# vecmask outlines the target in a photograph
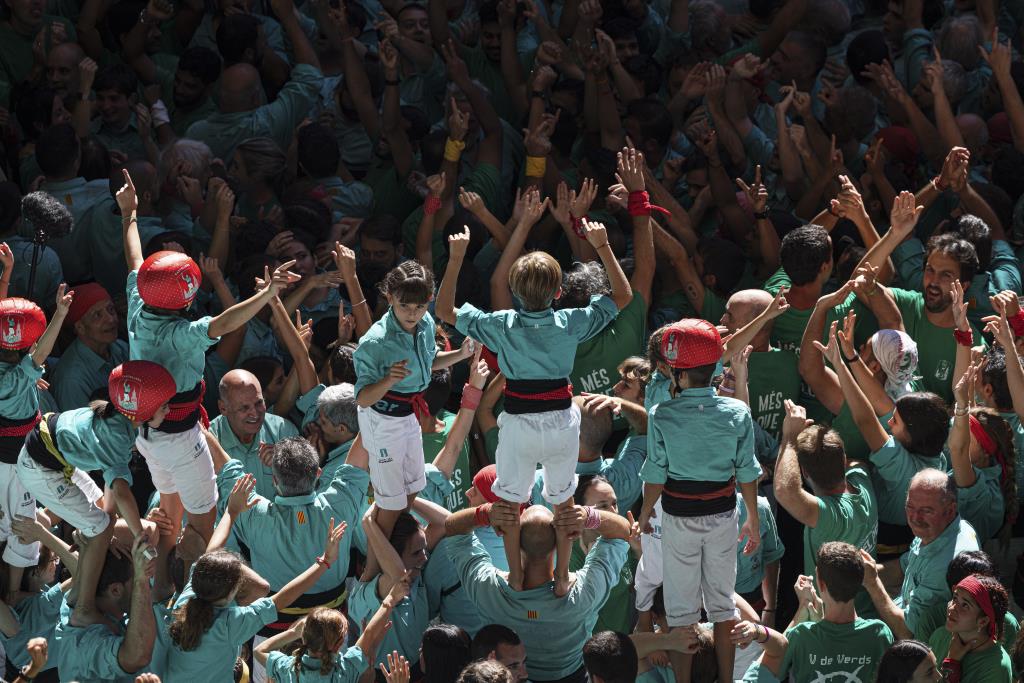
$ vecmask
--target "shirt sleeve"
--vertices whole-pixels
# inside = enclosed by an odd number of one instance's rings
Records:
[[[609,296],[602,295],[592,297],[589,305],[583,308],[569,309],[563,311],[567,317],[567,330],[581,343],[590,339],[597,335],[615,319],[619,311],[613,300]]]
[[[237,606],[231,607],[223,612],[227,621],[226,645],[232,647],[239,643],[245,642],[257,634],[263,626],[274,622],[278,616],[277,607],[271,598],[265,597],[257,600],[250,605],[243,607]]]
[[[646,450],[636,442],[644,437],[629,437],[625,442],[615,459],[606,468],[604,473],[611,484],[619,500],[620,513],[625,513],[642,494],[642,481],[639,475],[644,462]]]
[[[764,565],[777,561],[783,556],[785,549],[784,545],[778,534],[776,523],[770,507],[766,502],[762,505],[762,499],[758,498],[758,509],[762,542],[761,551]]]
[[[339,666],[344,675],[340,678],[340,683],[356,683],[362,674],[370,664],[365,654],[361,648],[356,645],[347,649],[343,655],[338,654]]]
[[[577,585],[579,589],[579,602],[582,609],[592,612],[602,605],[612,587],[618,583],[619,576],[626,559],[629,544],[619,539],[611,540],[601,537],[595,544],[587,555],[583,566],[577,573]]]
[[[1001,240],[994,240],[992,247],[992,255],[989,267],[992,281],[1000,291],[1011,290],[1019,294],[1022,290],[1021,276],[1018,263],[1013,251],[1008,242]]]
[[[319,70],[310,65],[300,64],[292,69],[291,78],[281,90],[274,102],[260,108],[261,117],[270,129],[274,138],[280,145],[282,149],[287,149],[298,125],[309,113],[316,103],[323,77]]]
[[[763,472],[755,456],[756,447],[752,419],[748,409],[744,409],[737,442],[736,461],[736,474],[737,482],[742,483],[756,482]]]
[[[369,475],[366,471],[348,464],[344,464],[339,467],[335,476],[330,485],[323,495],[329,500],[331,508],[343,519],[359,523],[359,517],[370,481]]]
[[[924,256],[925,252],[924,246],[918,238],[910,238],[896,247],[892,253],[892,259],[897,273],[903,286],[909,289],[921,289],[923,285]]]
[[[948,587],[945,583],[944,572],[934,583],[926,581],[917,585],[909,605],[904,605],[904,616],[907,626],[918,640],[926,640],[936,628],[942,625],[945,618],[945,610],[950,594]]]
[[[486,549],[476,539],[474,534],[452,536],[448,549],[449,556],[470,599],[475,603],[481,603],[487,590],[496,588],[496,582],[499,577],[496,569],[492,563]]]
[[[467,302],[460,306],[456,311],[455,327],[459,332],[480,342],[492,350],[500,344],[497,334],[492,334],[493,321],[498,316],[481,310]]]
[[[75,643],[75,648],[78,652],[77,659],[83,666],[83,673],[88,674],[90,678],[115,680],[130,675],[122,669],[118,659],[118,653],[124,640],[123,636],[115,636],[103,627],[97,628],[86,628],[85,634]]]
[[[376,356],[379,345],[377,341],[361,341],[353,353],[353,361],[356,378],[354,389],[356,397],[367,386],[378,382],[384,376],[380,362]]]
[[[668,467],[667,456],[664,441],[656,421],[657,405],[650,410],[648,425],[648,437],[647,455],[640,471],[640,477],[644,482],[654,484],[665,484],[668,477]]]
[[[884,481],[895,484],[909,480],[916,472],[911,465],[910,457],[905,448],[890,435],[884,445],[876,451],[870,454],[869,459],[876,467],[876,471]]]
[[[197,348],[205,349],[217,343],[220,338],[210,338],[209,330],[212,317],[206,316],[195,321],[170,325],[168,327],[170,331],[170,343],[176,350],[192,352]]]
[[[269,653],[266,669],[266,672],[269,677],[279,681],[290,681],[292,672],[294,674],[295,657],[291,656],[279,651],[273,651]]]

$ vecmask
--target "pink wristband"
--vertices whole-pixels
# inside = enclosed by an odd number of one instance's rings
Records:
[[[587,513],[587,518],[584,525],[584,528],[590,530],[599,529],[601,522],[601,516],[599,511],[593,506],[585,506]]]
[[[462,408],[474,410],[478,407],[482,396],[482,390],[467,383],[463,386],[463,391],[460,406]]]

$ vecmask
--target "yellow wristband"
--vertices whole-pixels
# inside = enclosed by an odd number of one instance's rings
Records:
[[[444,156],[445,160],[452,162],[458,162],[465,147],[465,142],[449,139],[446,140]]]
[[[545,176],[546,164],[546,157],[538,157],[526,156],[526,163],[525,176],[536,178]]]

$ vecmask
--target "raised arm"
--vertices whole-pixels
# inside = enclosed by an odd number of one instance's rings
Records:
[[[924,207],[917,204],[916,196],[907,191],[902,191],[894,202],[890,217],[890,228],[882,238],[871,247],[860,262],[859,267],[869,265],[873,269],[881,272],[890,256],[897,246],[912,236],[916,225]]]
[[[842,359],[836,332],[837,323],[833,322],[831,328],[827,347],[816,340],[814,345],[832,364],[838,377],[841,390],[855,422],[871,452],[877,451],[888,441],[889,437],[870,404],[851,374]]]
[[[443,446],[432,463],[446,478],[450,479],[455,469],[461,451],[471,428],[476,410],[481,401],[482,390],[487,378],[488,370],[486,362],[480,360],[483,345],[477,343],[474,355],[469,364],[469,379],[463,393],[459,410]]]
[[[68,312],[73,299],[73,292],[66,292],[66,285],[62,283],[58,288],[56,299],[56,308],[48,324],[43,333],[30,350],[34,364],[41,367],[54,348],[62,326]]]
[[[996,340],[1004,350],[1007,379],[1012,399],[1013,411],[1024,420],[1024,368],[1021,364],[1021,360],[1016,347],[1014,331],[1008,319],[1007,311],[1004,306],[999,306],[1000,318],[986,318],[987,323],[985,331],[993,334]],[[1017,298],[1016,293],[1012,293],[1012,298],[1015,302]]]
[[[126,673],[134,673],[147,665],[151,658],[156,635],[156,624],[152,606],[152,597],[149,576],[154,572],[153,562],[147,558],[148,543],[144,535],[140,535],[134,540],[132,548],[132,557],[133,573],[128,624],[117,653],[118,664]]]
[[[138,230],[137,212],[138,204],[137,195],[134,185],[127,169],[123,169],[125,183],[116,194],[116,200],[121,213],[122,221],[124,251],[128,268],[131,271],[138,270],[144,261],[143,252]]]
[[[541,218],[549,200],[541,200],[538,191],[532,190],[522,196],[522,207],[520,219],[507,244],[491,277],[491,305],[494,310],[513,309],[512,295],[508,283],[508,276],[514,262],[521,255],[528,236],[533,227]],[[449,259],[448,269],[452,269],[452,263]]]
[[[972,399],[979,368],[971,362],[954,385],[954,395],[956,403],[953,418],[953,423],[948,440],[953,475],[958,488],[968,488],[976,484],[977,478],[970,456],[970,411],[973,406]]]
[[[852,288],[852,284],[848,283],[838,291],[820,298],[812,311],[804,330],[800,348],[798,367],[801,378],[808,384],[817,399],[834,415],[840,412],[844,399],[835,373],[828,369],[822,354],[814,344],[824,337],[828,312],[845,300]]]
[[[285,346],[293,361],[293,367],[297,373],[299,384],[298,390],[300,394],[306,394],[319,384],[319,379],[313,362],[296,326],[292,323],[286,310],[279,297],[276,296],[269,301],[278,336]]]
[[[651,215],[632,215],[634,270],[629,284],[631,289],[643,297],[644,302],[649,306],[651,301],[651,291],[656,264],[652,228],[655,221]],[[643,154],[631,148],[625,148],[618,153],[617,166],[617,173],[628,193],[646,192],[645,173],[645,162]]]
[[[289,261],[280,265],[271,274],[266,267],[264,277],[257,292],[250,298],[233,306],[212,319],[209,326],[208,333],[211,339],[219,337],[240,327],[249,321],[262,307],[266,305],[284,289],[291,284],[299,281],[300,276],[289,271],[296,261]]]
[[[807,419],[805,409],[788,399],[785,402],[786,416],[783,423],[779,453],[774,476],[774,492],[779,503],[799,522],[810,529],[816,527],[819,516],[819,499],[804,489],[796,449],[796,440],[800,433],[814,422]]]
[[[1011,75],[1011,68],[1012,56],[1010,45],[999,41],[997,30],[992,33],[992,48],[989,53],[981,45],[978,48],[982,56],[992,69],[993,75],[1002,97],[1003,105],[1009,119],[1014,146],[1019,151],[1024,151],[1024,101]]]

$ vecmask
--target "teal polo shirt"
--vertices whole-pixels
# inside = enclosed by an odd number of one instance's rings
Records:
[[[367,494],[369,476],[366,471],[349,465],[342,465],[326,490],[301,496],[275,496],[272,500],[260,499],[256,505],[240,515],[233,526],[228,546],[239,549],[241,543],[249,548],[252,567],[269,582],[272,590],[277,591],[308,568],[323,551],[331,518],[336,525],[346,521],[348,529],[341,539],[338,559],[307,592],[312,593],[324,592],[341,586],[348,574],[350,551],[354,530],[361,524],[362,515],[368,507]],[[231,466],[230,475],[217,480],[220,496],[226,498],[234,481],[245,471],[237,460],[231,460],[224,468]]]
[[[70,464],[85,472],[101,470],[105,485],[110,487],[116,479],[122,479],[131,485],[133,481],[129,467],[131,452],[137,436],[137,430],[130,420],[118,412],[106,419],[97,419],[91,408],[86,407],[59,413],[56,424],[57,438],[61,452]]]
[[[133,683],[140,673],[160,671],[158,662],[152,662],[141,670],[130,674],[123,670],[118,661],[118,652],[125,636],[127,618],[115,624],[118,631],[116,635],[103,625],[95,624],[83,628],[70,625],[71,609],[65,597],[60,608],[60,615],[55,627],[53,639],[50,644],[50,657],[56,656],[56,664],[61,681],[77,681],[81,683]],[[157,625],[158,639],[164,617],[163,606],[155,603],[152,607]],[[154,657],[157,657],[157,644],[154,644]]]
[[[417,576],[411,583],[408,595],[393,608],[390,618],[392,625],[387,631],[377,650],[376,657],[373,663],[374,668],[387,663],[387,655],[395,651],[411,662],[419,662],[419,650],[423,633],[427,628],[431,618],[426,591],[421,577]],[[380,607],[381,603],[377,588],[380,574],[367,582],[358,582],[350,594],[348,601],[348,616],[363,628]]]
[[[583,665],[582,648],[591,635],[587,625],[593,623],[609,592],[617,583],[628,552],[628,544],[624,541],[599,538],[590,550],[582,568],[576,572],[576,581],[566,596],[559,598],[553,594],[553,581],[531,590],[514,591],[492,563],[486,550],[471,534],[452,537],[449,554],[465,587],[487,622],[504,624],[519,634],[529,654],[526,665],[532,681],[555,681],[577,671]]]
[[[241,442],[230,426],[225,416],[221,415],[211,421],[209,428],[231,458],[240,461],[245,473],[252,474],[256,480],[256,494],[271,499],[276,495],[273,483],[273,473],[271,468],[260,461],[258,455],[260,443],[274,444],[286,438],[300,436],[299,432],[291,422],[279,416],[266,412],[260,430],[249,444]]]
[[[335,655],[329,672],[325,675],[320,673],[322,665],[322,659],[305,654],[301,655],[300,674],[296,670],[296,658],[279,651],[269,653],[266,669],[267,675],[279,683],[357,683],[370,664],[361,648],[357,646],[353,646]]]
[[[321,383],[296,399],[295,410],[303,416],[300,427],[304,430],[308,424],[315,421],[318,417],[317,402],[320,396],[326,388],[326,385]]]
[[[549,308],[539,311],[524,311],[506,310],[487,313],[466,302],[458,309],[455,326],[459,332],[482,343],[497,355],[499,367],[506,378],[516,380],[537,380],[567,378],[572,370],[578,345],[598,335],[619,313],[611,297],[595,295],[587,307],[556,310]]]
[[[646,388],[645,393],[644,405],[648,413],[657,405],[671,399],[671,379],[657,370],[654,370],[651,375]]]
[[[248,138],[266,136],[274,139],[282,150],[287,150],[298,126],[313,108],[323,76],[317,68],[307,64],[299,64],[292,69],[290,78],[273,102],[246,112],[229,113],[217,112],[192,124],[187,131],[187,137],[204,142],[210,147],[214,157],[229,161],[237,144]]]
[[[283,355],[272,328],[265,322],[256,317],[254,317],[247,322],[244,340],[235,365],[240,365],[247,359],[258,356],[264,356],[284,360]]]
[[[648,435],[647,458],[640,472],[641,480],[654,484],[664,484],[669,479],[712,482],[725,482],[735,476],[738,483],[756,482],[762,471],[755,457],[755,442],[752,418],[746,404],[735,399],[718,396],[712,386],[681,390],[675,398],[661,403],[651,409],[648,422]],[[709,444],[714,444],[713,452],[709,452]]]
[[[373,191],[370,186],[355,180],[347,182],[336,176],[321,178],[312,181],[316,185],[322,186],[327,195],[335,224],[345,217],[366,218],[372,213],[374,199]]]
[[[105,122],[101,116],[93,120],[90,127],[90,133],[110,151],[116,150],[124,154],[131,161],[148,161],[145,145],[139,131],[136,115],[133,111],[128,121],[124,126],[118,127],[111,123]],[[151,129],[150,136],[154,134]]]
[[[632,436],[626,438],[620,446],[615,458],[606,458],[600,457],[590,461],[576,463],[576,475],[583,476],[601,475],[607,478],[616,494],[619,514],[624,516],[642,496],[643,485],[639,475],[647,454],[647,436]],[[544,478],[542,469],[538,469],[535,475],[535,482],[532,493],[532,503],[552,507],[543,497]]]
[[[193,389],[203,377],[205,368],[205,351],[220,340],[209,336],[210,315],[192,322],[182,317],[160,315],[144,310],[137,284],[138,270],[128,274],[127,285],[128,309],[128,328],[131,360],[148,360],[160,363],[175,378],[177,393]]]
[[[9,420],[23,420],[31,417],[39,411],[39,393],[36,386],[37,380],[42,378],[44,370],[43,366],[37,366],[33,360],[31,355],[26,353],[17,364],[0,362],[0,415]]]
[[[891,434],[884,445],[870,455],[870,461],[875,466],[872,479],[879,507],[878,517],[881,522],[903,526],[907,525],[905,505],[910,482],[914,475],[924,469],[933,468],[945,471],[949,467],[944,452],[934,457],[925,457],[910,452],[898,441]]]
[[[972,487],[957,487],[958,512],[975,530],[980,544],[994,537],[1004,523],[1005,503],[1001,486],[1001,467],[996,463],[986,468],[973,467],[976,479]],[[949,475],[953,477],[951,469]]]
[[[60,357],[60,361],[50,374],[51,392],[61,410],[70,410],[84,406],[88,403],[91,396],[100,389],[107,389],[109,376],[113,369],[128,360],[129,354],[128,343],[118,338],[109,347],[109,358],[103,358],[76,338]]]
[[[122,219],[114,199],[108,195],[94,204],[81,218],[81,230],[86,243],[83,248],[92,265],[93,272],[90,276],[102,285],[114,296],[123,290],[129,272],[124,253]],[[143,250],[154,235],[164,230],[163,220],[157,216],[138,216],[138,227]]]
[[[755,551],[748,555],[744,553],[745,542],[737,543],[737,568],[735,589],[737,593],[747,594],[759,589],[764,579],[766,566],[781,559],[785,548],[778,534],[776,523],[767,498],[758,495],[757,502],[761,543]],[[738,524],[741,528],[747,518],[746,507],[741,496],[737,495]]]
[[[917,639],[926,640],[936,628],[944,622],[946,604],[952,595],[946,581],[946,571],[952,560],[962,552],[980,549],[977,535],[971,525],[958,516],[950,524],[936,539],[927,545],[922,545],[919,537],[913,540],[909,550],[900,558],[904,571],[904,578],[900,594],[895,602],[903,609],[906,623]]]
[[[437,352],[435,337],[435,322],[430,313],[426,313],[413,333],[406,332],[395,318],[393,311],[389,308],[387,313],[372,325],[359,341],[353,357],[357,379],[354,392],[358,395],[367,386],[383,379],[393,364],[401,360],[408,361],[406,368],[411,374],[394,385],[390,391],[402,393],[414,393],[423,391],[429,385],[432,365]]]
[[[246,606],[240,606],[234,603],[224,607],[214,607],[213,624],[202,634],[198,647],[186,652],[173,642],[165,630],[158,628],[158,636],[165,646],[166,658],[163,664],[164,679],[170,681],[233,681],[234,664],[242,645],[255,636],[265,626],[278,620],[278,611],[271,597],[263,597]],[[179,610],[195,597],[190,581],[175,602],[174,609]]]
[[[53,643],[55,627],[60,617],[60,611],[64,596],[59,582],[46,589],[19,601],[12,610],[20,628],[18,634],[8,638],[0,631],[0,644],[6,652],[10,662],[20,669],[30,664],[31,659],[26,649],[29,640],[34,637],[45,637],[49,643]],[[56,660],[52,655],[43,670],[47,670],[56,667]]]

